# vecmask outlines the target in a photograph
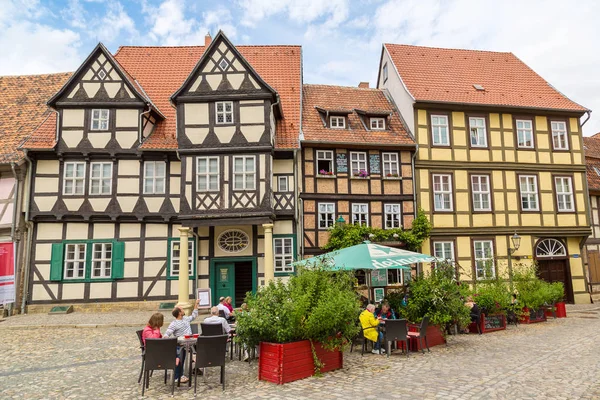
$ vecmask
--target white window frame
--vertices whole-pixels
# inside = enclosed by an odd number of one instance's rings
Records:
[[[392,204],[384,204],[384,229],[390,229],[401,228],[403,227],[402,220],[402,204],[398,203]],[[396,224],[396,222],[398,226],[392,226]]]
[[[519,190],[521,209],[523,211],[539,211],[540,207],[539,200],[539,192],[537,180],[537,175],[519,175]],[[527,196],[528,200],[528,204],[527,208],[524,207],[523,196]],[[525,191],[523,189],[523,179],[525,179],[525,184],[527,187]],[[532,182],[535,190],[528,190]],[[536,200],[535,201],[535,207],[531,207],[532,199]]]
[[[180,256],[175,257],[175,252],[174,245],[180,243],[180,240],[172,240],[170,243],[170,277],[179,277]],[[188,240],[188,261],[189,275],[192,275],[194,271],[194,258],[195,250],[194,252],[195,241]],[[173,266],[177,265],[176,270]]]
[[[469,117],[469,139],[471,147],[486,148],[488,147],[487,139],[487,135],[486,120],[484,117]],[[474,130],[476,134],[476,143],[473,142],[473,138]]]
[[[352,203],[352,224],[358,224],[362,226],[369,226],[369,203]]]
[[[289,191],[289,187],[288,185],[289,181],[288,180],[288,176],[278,176],[277,179],[277,184],[278,192],[287,192]]]
[[[110,109],[91,109],[90,128],[91,131],[108,131],[110,127],[109,123],[110,119]],[[95,115],[97,111],[97,117]]]
[[[317,163],[316,161],[317,174],[320,174],[321,169],[319,167],[319,161],[329,161],[330,165],[330,171],[326,171],[328,172],[335,173],[334,162],[334,152],[331,150],[318,150],[316,151],[316,155]]]
[[[143,194],[164,194],[166,189],[165,187],[166,183],[166,162],[162,161],[144,161],[144,179]],[[163,172],[161,175],[157,174],[157,168],[158,164],[163,166]],[[151,164],[153,167],[152,174],[148,174],[148,168]],[[162,190],[157,188],[157,182],[159,182],[162,181]],[[151,183],[151,190],[147,190],[147,183]]]
[[[599,177],[600,175],[600,169],[598,167],[594,166],[593,167],[593,168],[595,172]]]
[[[385,118],[379,117],[370,117],[370,129],[373,130],[385,130]]]
[[[449,117],[448,115],[440,114],[431,114],[430,117],[431,129],[432,141],[432,145],[437,146],[450,146],[450,138]],[[437,123],[433,123],[435,118],[437,118]],[[446,122],[444,123],[440,122],[442,118]],[[438,138],[436,141],[436,129]]]
[[[444,259],[442,260],[452,263],[454,266],[455,260],[455,256],[454,241],[433,241],[433,256],[439,259]]]
[[[362,169],[368,173],[367,153],[365,152],[350,152],[351,170],[352,175],[359,173]],[[356,169],[355,167],[356,164]]]
[[[534,138],[533,121],[526,119],[515,119],[515,126],[517,134],[517,147],[520,148],[533,149],[535,146]],[[526,135],[529,135],[529,139],[530,145],[526,145],[527,142]],[[518,125],[521,124],[521,127]],[[523,141],[520,140],[523,139]]]
[[[207,157],[197,157],[196,162],[196,188],[198,192],[218,192],[220,189],[220,162],[219,157],[215,156],[211,156]],[[201,160],[206,162],[206,168],[205,172],[199,172]],[[203,177],[206,181],[206,188],[201,190],[200,185],[200,181]],[[211,161],[216,161],[216,171],[211,171],[210,166]],[[211,187],[211,177],[216,177],[216,187]]]
[[[112,195],[112,184],[113,162],[91,162],[90,165],[89,193],[89,194],[96,196],[107,195]],[[100,177],[93,177],[94,169],[94,165],[100,165]],[[110,172],[109,176],[104,176],[104,165],[110,165]],[[99,192],[94,193],[93,188],[93,183],[98,181],[98,188]],[[108,180],[108,190],[106,193],[103,189],[104,187],[103,183]]]
[[[231,124],[235,124],[233,101],[222,101],[215,103],[215,124],[220,125]],[[219,121],[219,116],[223,117],[220,123]],[[227,117],[231,117],[231,121],[227,121]],[[230,106],[230,111],[227,111],[227,106]],[[221,111],[219,111],[219,107],[221,107]]]
[[[64,162],[63,183],[63,195],[85,195],[85,186],[86,166],[86,162]],[[73,176],[67,176],[67,165],[73,165]],[[77,165],[83,165],[82,176],[77,176]],[[67,191],[67,181],[72,181],[72,186],[70,191]],[[81,183],[81,192],[77,192],[77,183],[79,180]]]
[[[66,243],[65,247],[63,271],[63,280],[82,280],[86,279],[86,269],[87,247],[87,243]],[[68,263],[73,263],[73,277],[68,277],[67,271],[69,270]],[[74,247],[74,259],[68,259],[69,254],[69,247]],[[81,270],[83,274],[82,276],[76,276],[76,271]],[[83,258],[80,258],[81,247],[83,247]]]
[[[383,174],[384,178],[388,176],[388,174],[392,175],[396,174],[399,178],[400,174],[400,170],[399,157],[398,153],[383,152],[382,154]]]
[[[554,150],[569,150],[569,142],[567,125],[565,121],[550,121],[552,141],[552,145]],[[559,140],[559,146],[556,145],[555,137]]]
[[[494,246],[494,244],[492,240],[478,240],[473,242],[473,251],[475,264],[476,280],[486,279],[490,279],[495,277]],[[491,272],[492,276],[486,276],[486,268],[479,268],[479,262],[485,262],[489,260],[491,260]],[[485,254],[486,252],[485,244],[489,244],[489,254]],[[478,251],[483,253],[483,257],[478,257]],[[479,246],[481,246],[479,251],[478,248]],[[482,273],[479,273],[481,269]]]
[[[557,208],[558,212],[574,212],[575,210],[574,197],[572,181],[572,177],[562,176],[554,176],[556,197]],[[559,182],[563,182],[561,186],[564,188],[566,182],[568,185],[568,191],[560,190],[559,192]],[[569,207],[564,207],[567,205],[567,201],[570,205]],[[561,201],[563,205],[561,208]]]
[[[273,238],[274,266],[274,273],[294,273],[294,266],[290,264],[294,261],[293,237],[283,237],[281,238]],[[278,248],[281,249],[281,253],[278,255]],[[286,252],[286,247],[289,248],[290,252]],[[280,266],[277,265],[279,260],[281,264]],[[280,243],[278,246],[278,241]]]
[[[256,190],[256,156],[233,156],[233,190],[235,191]],[[236,171],[236,159],[242,159],[242,171]],[[253,171],[248,171],[246,163],[248,159],[253,159]],[[235,179],[237,174],[242,176],[242,185],[240,188],[237,184]],[[252,177],[252,188],[248,184],[247,177]]]
[[[434,211],[450,212],[453,211],[453,189],[452,174],[433,174],[432,177],[433,192],[434,198]],[[438,207],[436,199],[437,196],[441,196],[441,203],[442,207]],[[447,196],[449,206],[447,207],[444,205],[448,202],[445,202]],[[436,190],[436,184],[440,186],[440,190]],[[447,178],[447,182],[444,182],[445,178]],[[445,184],[449,187],[444,188]],[[437,179],[440,182],[436,182]]]
[[[112,264],[113,248],[113,244],[109,242],[105,242],[101,243],[92,243],[92,253],[91,276],[92,279],[104,279],[111,278],[112,274]],[[96,266],[96,262],[100,263],[100,274],[95,276]],[[96,256],[96,252],[97,246],[100,246],[100,256],[98,259]]]
[[[326,230],[335,225],[335,203],[318,203],[318,230]],[[324,226],[322,226],[322,222],[324,222]]]
[[[471,175],[471,183],[472,201],[473,211],[492,211],[491,196],[491,191],[490,176],[485,174],[479,175]],[[487,207],[483,207],[485,197],[487,200]],[[488,189],[483,189],[484,184]],[[480,206],[478,208],[477,203],[479,202]]]
[[[346,118],[343,116],[330,116],[330,128],[337,129],[345,129],[346,127]],[[334,123],[335,120],[335,125]]]

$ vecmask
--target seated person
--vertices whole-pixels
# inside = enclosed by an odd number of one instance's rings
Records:
[[[220,297],[219,303],[217,306],[218,310],[223,311],[224,315],[225,315],[225,319],[229,320],[231,316],[231,312],[227,306],[225,304],[225,297]]]
[[[473,322],[477,324],[477,329],[481,335],[480,326],[481,314],[481,310],[479,306],[474,302],[472,297],[470,295],[468,298],[467,296],[467,300],[464,305],[470,308],[470,312],[471,322]]]
[[[191,323],[198,315],[198,310],[199,300],[197,300],[191,316],[187,317],[185,315],[185,311],[179,307],[175,307],[171,314],[175,317],[175,320],[171,322],[163,337],[179,337],[192,334]],[[181,347],[178,346],[178,356],[180,361],[175,371],[174,379],[178,381],[181,376],[181,382],[188,382],[189,379],[183,375],[183,365],[185,357],[185,353],[181,351]]]
[[[381,342],[383,341],[383,332],[378,332],[378,327],[381,321],[374,317],[375,306],[373,304],[369,304],[364,311],[360,314],[359,319],[363,330],[363,334],[365,338],[375,343],[372,352],[379,355],[379,350],[381,346]],[[385,350],[381,349],[384,354]]]
[[[396,316],[394,312],[390,307],[389,303],[385,302],[386,303],[383,303],[380,309],[376,309],[374,313],[375,317],[383,319],[396,319]]]
[[[164,317],[162,313],[156,313],[151,316],[148,322],[147,326],[143,329],[142,334],[142,340],[145,346],[145,340],[148,338],[162,338],[162,333],[161,335],[160,329],[163,325],[164,321]]]
[[[210,311],[211,311],[211,316],[206,318],[203,322],[209,324],[221,324],[223,328],[223,332],[227,334],[229,334],[231,330],[231,328],[225,319],[221,317],[219,317],[219,310],[217,306],[213,306]]]
[[[229,309],[230,313],[234,313],[234,309],[232,303],[232,299],[229,295],[228,297],[226,297],[224,301],[224,305]]]

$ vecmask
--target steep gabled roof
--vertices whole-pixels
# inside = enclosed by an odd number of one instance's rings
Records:
[[[597,134],[591,137],[583,137],[586,167],[586,172],[589,190],[600,191],[600,135]]]
[[[387,51],[407,89],[416,101],[425,102],[445,102],[449,103],[568,111],[582,114],[589,110],[574,102],[553,87],[512,53],[471,50],[449,49],[393,44],[384,44],[383,51]],[[473,85],[480,85],[484,90],[479,90]],[[393,73],[391,67],[387,73]]]
[[[384,90],[353,87],[308,84],[304,86],[303,109],[303,142],[391,145],[415,145],[394,105]],[[324,123],[324,112],[348,115],[348,126],[344,129],[329,128],[328,123]],[[367,116],[388,116],[386,130],[371,130],[364,127],[369,123],[368,119],[360,120],[363,113]]]

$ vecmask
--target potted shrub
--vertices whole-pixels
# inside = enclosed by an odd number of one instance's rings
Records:
[[[543,282],[543,290],[545,301],[546,306],[545,312],[547,317],[563,318],[566,317],[566,310],[564,301],[564,284],[561,282],[552,282],[554,283]]]
[[[507,310],[510,306],[510,300],[511,296],[509,288],[505,281],[499,277],[477,283],[474,295],[474,300],[482,310],[480,328],[483,333],[506,329],[506,314]]]
[[[308,269],[299,268],[297,275],[291,277],[287,283],[278,282],[270,282],[268,286],[259,289],[256,294],[249,294],[246,299],[250,311],[237,317],[237,341],[249,347],[260,345],[259,366],[259,379],[281,384],[343,367],[343,356],[342,351],[348,342],[347,338],[354,338],[359,331],[358,320],[360,309],[356,294],[353,288],[353,277],[351,273],[343,271],[333,271],[320,267]]]
[[[523,306],[523,315],[521,321],[524,323],[530,323],[547,321],[542,306],[546,303],[547,298],[544,294],[544,282],[537,277],[535,266],[529,267],[521,267],[513,272],[513,277],[516,290],[518,294],[518,298],[519,304]]]

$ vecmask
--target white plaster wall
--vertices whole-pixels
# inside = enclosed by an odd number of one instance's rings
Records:
[[[385,88],[389,91],[404,120],[408,125],[408,129],[414,134],[415,130],[414,119],[413,99],[404,86],[386,49],[384,48],[381,66],[379,73],[379,88],[381,89]],[[383,67],[387,62],[388,78],[384,84],[383,80]]]

